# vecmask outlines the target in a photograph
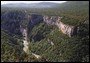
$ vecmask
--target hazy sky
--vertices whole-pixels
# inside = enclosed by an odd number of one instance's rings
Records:
[[[12,3],[36,3],[45,2],[49,2],[60,3],[67,2],[65,1],[1,1],[1,4],[5,4]]]

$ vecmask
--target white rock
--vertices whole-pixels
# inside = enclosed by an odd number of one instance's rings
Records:
[[[54,44],[51,40],[51,45],[55,45]]]
[[[31,54],[34,55],[37,59],[41,58],[41,56],[33,53]]]

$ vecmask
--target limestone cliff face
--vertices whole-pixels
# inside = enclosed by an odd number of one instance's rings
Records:
[[[49,25],[56,25],[59,29],[61,31],[65,34],[69,36],[70,37],[76,34],[77,34],[77,28],[78,27],[69,25],[62,23],[64,22],[61,22],[62,17],[56,16],[44,16],[43,18],[44,22],[48,24]]]
[[[44,22],[49,25],[55,25],[58,19],[58,16],[44,16],[43,19]]]
[[[76,27],[74,26],[69,25],[65,24],[60,21],[60,23],[58,23],[58,27],[62,32],[70,37],[76,34],[74,33],[77,32]]]

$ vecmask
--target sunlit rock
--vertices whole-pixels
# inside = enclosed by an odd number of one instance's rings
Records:
[[[58,26],[58,27],[62,32],[70,37],[74,35],[76,35],[77,31],[77,27],[75,26],[68,25],[63,23],[63,22],[60,21],[57,26]]]
[[[55,25],[57,20],[58,20],[58,16],[44,16],[43,19],[44,22],[49,25]]]
[[[44,16],[43,19],[46,24],[51,25],[56,25],[59,29],[61,31],[65,34],[69,36],[70,37],[77,34],[77,28],[78,27],[69,25],[62,23],[64,22],[61,22],[62,17],[56,16]]]
[[[31,54],[33,55],[38,59],[42,58],[41,57],[41,56],[34,53]]]

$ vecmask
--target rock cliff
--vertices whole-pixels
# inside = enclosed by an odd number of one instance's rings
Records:
[[[61,22],[62,17],[56,16],[44,16],[43,18],[44,22],[48,24],[49,25],[56,25],[59,29],[61,31],[65,34],[69,36],[70,37],[77,34],[77,26],[68,25],[63,23],[64,22]]]

